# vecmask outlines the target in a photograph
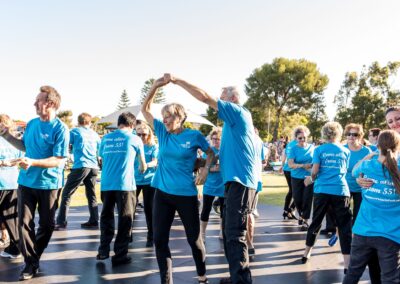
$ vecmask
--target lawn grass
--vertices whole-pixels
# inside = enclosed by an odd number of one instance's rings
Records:
[[[285,177],[283,175],[275,173],[263,173],[263,189],[259,196],[259,202],[265,204],[283,206],[285,197],[288,189]],[[84,186],[80,186],[77,190],[72,197],[71,202],[71,206],[87,206],[87,201],[85,193]],[[100,185],[98,182],[96,185],[96,195],[98,200],[101,204],[100,195]],[[201,188],[198,189],[201,191]]]

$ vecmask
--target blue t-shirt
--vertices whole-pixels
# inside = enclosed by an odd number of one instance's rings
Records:
[[[290,171],[291,173],[292,169],[289,167],[288,162],[288,157],[292,148],[299,143],[295,140],[293,140],[288,143],[287,143],[286,147],[284,151],[285,151],[286,158],[285,162],[283,166],[283,170],[286,171]]]
[[[148,168],[147,169],[143,174],[139,170],[139,163],[138,156],[135,160],[135,176],[136,184],[139,185],[150,185],[153,179],[156,169],[156,167],[152,167]],[[158,146],[157,144],[153,145],[150,145],[144,144],[144,152],[146,164],[152,161],[153,159],[157,159],[158,155]]]
[[[203,194],[209,195],[213,196],[224,197],[224,185],[220,170],[217,172],[211,172],[211,170],[208,174],[206,181],[203,187]],[[215,147],[211,147],[216,157],[219,157],[219,151]],[[219,158],[218,158],[210,165],[213,166],[219,163]]]
[[[258,192],[262,191],[263,186],[262,179],[262,162],[264,161],[265,157],[265,148],[264,148],[262,139],[257,135],[255,135],[256,145],[256,156],[258,156],[260,160],[259,161],[257,164],[258,178],[256,192]]]
[[[373,152],[379,151],[378,150],[378,149],[377,145],[372,145],[372,144],[368,146],[371,150]]]
[[[288,159],[293,159],[295,164],[311,164],[313,160],[314,148],[315,147],[311,144],[307,144],[304,148],[299,146],[297,143],[296,145],[292,147],[287,158]],[[299,179],[303,179],[307,176],[310,176],[310,170],[307,170],[303,168],[295,168],[297,169],[292,169],[291,173],[291,177]]]
[[[350,196],[349,188],[345,177],[346,175],[350,157],[350,151],[342,145],[331,143],[326,143],[315,148],[313,158],[313,164],[319,164],[319,170],[314,186],[314,193],[320,193],[343,196]]]
[[[104,136],[101,142],[99,153],[99,155],[102,159],[101,191],[109,191],[113,190],[118,191],[131,191],[136,190],[136,187],[134,175],[134,165],[135,157],[143,152],[143,144],[140,138],[133,134],[128,130],[123,130],[119,129]]]
[[[41,121],[40,118],[35,118],[28,122],[23,138],[23,142],[26,149],[25,157],[33,159],[45,159],[51,157],[67,157],[68,153],[69,139],[69,129],[58,117],[50,121]],[[64,184],[64,169],[65,163],[63,163],[58,167],[49,168],[29,167],[27,170],[21,169],[18,178],[18,184],[35,189],[50,190],[62,188]]]
[[[351,193],[352,192],[361,192],[361,187],[357,184],[356,180],[357,179],[352,176],[352,171],[355,165],[362,159],[366,156],[371,153],[371,151],[368,147],[362,146],[362,148],[361,149],[357,151],[353,151],[349,148],[347,144],[343,146],[350,150],[350,157],[349,166],[346,175],[346,179]]]
[[[237,182],[249,188],[257,189],[259,178],[258,168],[259,156],[256,152],[256,146],[255,135],[251,113],[245,108],[237,104],[220,100],[218,100],[218,117],[224,121],[221,143],[220,154],[221,172],[224,182],[224,184],[231,181]]]
[[[205,152],[209,149],[209,144],[203,135],[198,130],[184,129],[181,133],[177,134],[169,133],[163,123],[159,119],[154,119],[154,125],[155,133],[158,139],[159,145],[158,166],[151,185],[153,187],[169,194],[184,196],[193,196],[197,195],[197,189],[195,183],[195,177],[193,172],[195,163],[197,156],[197,150],[200,149]]]
[[[0,169],[0,190],[13,190],[18,188],[18,184],[17,182],[19,171],[17,166],[12,167],[8,167],[2,166]],[[10,144],[2,137],[0,137],[0,160],[8,160],[15,159],[23,157],[23,153],[15,148]]]
[[[389,173],[387,169],[382,167],[382,164],[376,159],[363,161],[357,168],[353,168],[353,176],[357,177],[362,173],[364,177],[374,180],[373,184],[370,188],[362,190],[362,201],[358,215],[353,228],[353,233],[364,236],[378,236],[387,238],[399,244],[400,244],[400,195],[396,193],[396,191]]]
[[[97,154],[99,149],[100,143],[100,138],[97,133],[88,127],[81,127],[83,126],[72,129],[70,133],[70,143],[72,147],[74,158],[74,163],[72,168],[76,169],[85,167],[86,168],[98,169]]]

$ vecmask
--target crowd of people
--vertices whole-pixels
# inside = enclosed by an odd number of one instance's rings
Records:
[[[221,222],[220,236],[229,268],[230,277],[221,279],[219,283],[253,283],[248,256],[255,254],[253,240],[258,192],[262,189],[261,171],[265,165],[265,148],[253,123],[251,113],[239,103],[240,95],[235,87],[224,87],[218,100],[200,88],[171,74],[155,80],[143,102],[142,111],[145,121],[138,121],[132,113],[124,112],[118,118],[118,129],[101,138],[90,128],[91,116],[85,112],[78,116],[78,126],[70,131],[56,116],[62,98],[52,86],[42,86],[34,104],[38,117],[29,121],[22,139],[15,135],[11,118],[5,114],[0,114],[0,189],[1,257],[16,257],[22,253],[25,265],[18,279],[25,280],[34,277],[39,273],[41,257],[51,238],[53,230],[68,230],[68,209],[72,195],[83,182],[88,202],[89,220],[80,226],[84,229],[100,229],[100,240],[96,261],[103,261],[110,258],[111,243],[117,228],[111,260],[113,265],[123,265],[132,262],[128,252],[138,197],[142,191],[147,230],[146,247],[154,247],[162,283],[173,283],[172,256],[169,246],[170,231],[176,212],[182,222],[193,257],[199,283],[208,283],[205,246],[209,216],[214,203],[218,202]],[[400,106],[387,109],[386,120],[389,130],[371,129],[365,142],[362,125],[352,123],[343,128],[338,122],[327,122],[321,130],[322,144],[318,146],[309,141],[309,129],[302,125],[293,128],[292,140],[277,147],[282,157],[282,168],[289,190],[285,198],[283,218],[296,220],[302,230],[307,231],[304,254],[299,261],[304,264],[309,260],[325,216],[327,226],[325,231],[331,233],[330,246],[339,239],[344,262],[344,283],[357,283],[368,264],[371,283],[400,283],[400,224],[396,218],[400,211],[400,178],[399,165],[400,143]],[[184,107],[178,103],[167,104],[161,109],[162,120],[153,117],[151,109],[157,90],[168,84],[175,84],[216,111],[223,122],[223,128],[214,128],[206,138],[197,130],[188,129],[183,126],[187,116]],[[73,165],[64,185],[64,165],[69,152],[74,156]],[[100,186],[102,209],[99,215],[95,189],[96,181],[101,168]],[[200,212],[197,187],[204,183]],[[35,210],[39,216],[38,227],[35,231]],[[114,224],[116,208],[118,225]]]

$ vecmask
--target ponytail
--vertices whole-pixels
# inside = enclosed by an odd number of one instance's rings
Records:
[[[396,189],[396,193],[399,194],[400,194],[400,172],[398,168],[397,160],[397,156],[394,156],[394,154],[392,150],[391,149],[387,149],[385,157],[386,157],[386,160],[385,165],[392,179],[394,186]]]
[[[380,133],[378,139],[378,148],[380,149],[381,153],[385,158],[385,160],[382,166],[387,169],[393,182],[397,194],[400,194],[400,173],[397,161],[400,148],[400,135],[396,132],[392,130],[385,130]]]

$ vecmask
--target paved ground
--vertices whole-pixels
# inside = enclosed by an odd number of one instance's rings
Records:
[[[99,230],[80,230],[80,224],[88,219],[87,210],[84,206],[70,209],[69,231],[54,232],[52,239],[41,261],[41,272],[38,277],[25,282],[27,283],[137,283],[150,284],[159,283],[158,268],[153,249],[145,248],[145,242],[146,230],[143,212],[138,215],[135,222],[134,239],[129,251],[134,260],[131,264],[113,268],[109,259],[104,262],[97,262],[95,258],[99,241]],[[339,252],[339,245],[329,248],[327,238],[320,236],[313,252],[311,260],[305,265],[300,263],[305,241],[305,232],[300,231],[296,223],[282,220],[280,208],[273,206],[259,205],[260,217],[257,221],[255,241],[256,247],[256,256],[251,263],[251,268],[255,283],[281,284],[288,283],[313,283],[318,284],[341,283],[343,276],[342,258]],[[197,283],[194,263],[180,222],[178,218],[174,222],[171,233],[170,246],[173,254],[174,278],[174,283]],[[207,235],[207,274],[211,283],[218,283],[218,278],[228,276],[226,261],[223,254],[222,244],[218,237],[218,217],[214,214],[210,220]],[[19,273],[23,266],[22,260],[0,259],[0,283],[12,283],[17,282]],[[369,283],[367,273],[364,273],[364,279],[361,283]]]

